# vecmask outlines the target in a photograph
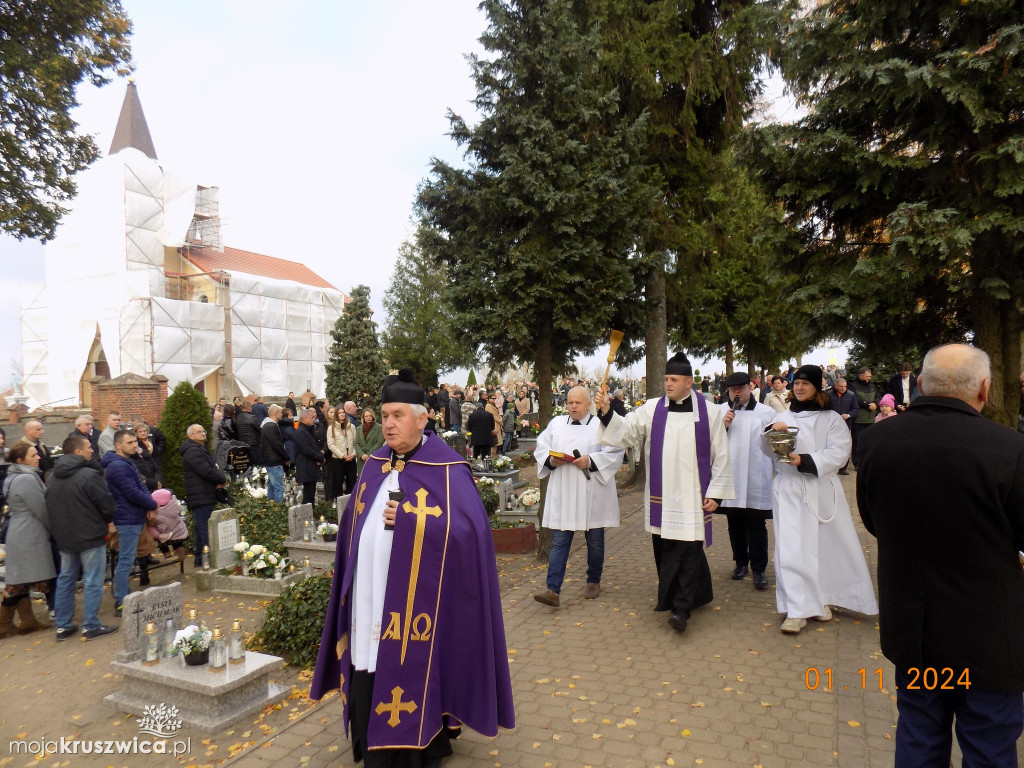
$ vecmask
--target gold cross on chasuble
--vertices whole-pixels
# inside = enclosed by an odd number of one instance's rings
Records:
[[[427,507],[426,502],[428,491],[422,488],[416,491],[417,506],[413,507],[408,501],[403,503],[403,512],[416,515],[416,526],[413,549],[402,640],[400,663],[404,664],[408,643],[413,612],[413,605],[421,561],[427,516],[438,518],[442,515],[442,510],[438,506]]]
[[[378,715],[382,715],[386,712],[390,713],[387,723],[391,727],[395,727],[400,724],[400,714],[402,711],[412,713],[417,709],[417,704],[412,701],[405,702],[401,701],[404,690],[400,686],[396,686],[391,691],[392,698],[391,702],[387,703],[383,700],[376,706],[375,711]]]

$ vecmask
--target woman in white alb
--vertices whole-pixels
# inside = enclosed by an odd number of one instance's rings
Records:
[[[778,463],[771,493],[774,514],[776,591],[778,611],[787,614],[781,628],[785,633],[798,633],[812,617],[824,622],[831,619],[830,604],[867,615],[877,614],[878,609],[871,581],[842,486],[837,474],[849,459],[851,444],[850,432],[842,418],[831,409],[828,395],[822,392],[823,376],[819,366],[805,365],[795,373],[789,409],[779,414],[769,430],[799,429],[794,450],[790,455],[794,464]],[[766,429],[761,438],[762,451],[773,456]]]

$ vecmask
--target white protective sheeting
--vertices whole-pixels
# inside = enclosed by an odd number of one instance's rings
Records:
[[[154,372],[167,377],[170,390],[183,380],[196,384],[225,364],[225,309],[219,305],[159,298],[153,298],[150,303],[152,308]]]
[[[303,392],[308,385],[313,392],[323,394],[326,362],[332,340],[330,332],[343,309],[343,295],[340,291],[313,287],[287,281],[240,273],[232,273],[229,294],[232,347],[232,365],[236,382],[243,392],[274,395],[294,391]]]
[[[130,370],[146,376],[153,370],[151,343],[146,336],[137,300],[164,295],[163,263],[165,246],[182,245],[195,205],[195,185],[166,174],[159,164],[131,147],[99,160],[78,177],[79,193],[45,254],[47,277],[45,296],[35,298],[34,304],[47,307],[44,318],[35,310],[23,312],[23,333],[46,351],[26,350],[24,387],[30,406],[77,404],[79,396],[79,382],[98,329],[112,378]]]

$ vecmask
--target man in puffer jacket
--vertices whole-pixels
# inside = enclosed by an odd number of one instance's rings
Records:
[[[92,460],[93,450],[89,437],[76,430],[64,440],[63,455],[57,461],[44,495],[51,524],[51,533],[61,553],[61,570],[57,581],[55,606],[56,640],[60,642],[72,636],[78,629],[72,622],[75,609],[76,582],[80,573],[83,585],[83,636],[88,640],[116,631],[118,627],[103,625],[99,620],[99,610],[102,599],[106,556],[106,537],[114,517],[115,503],[99,468]]]
[[[205,445],[206,431],[202,425],[192,424],[186,431],[187,436],[179,448],[182,459],[185,487],[185,499],[194,519],[194,566],[201,566],[203,548],[208,545],[208,525],[216,500],[216,490],[227,482],[227,478],[219,468]]]
[[[108,488],[116,503],[113,522],[119,536],[119,554],[114,576],[115,604],[115,615],[120,617],[124,598],[130,592],[129,577],[132,565],[135,560],[140,535],[150,512],[156,513],[158,506],[149,491],[137,468],[134,457],[139,446],[134,431],[127,429],[117,430],[114,439],[114,450],[106,453],[101,461]]]

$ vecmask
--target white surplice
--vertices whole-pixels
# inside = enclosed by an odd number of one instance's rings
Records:
[[[383,610],[394,533],[384,528],[383,512],[389,497],[389,491],[398,489],[398,472],[393,470],[389,478],[381,484],[379,491],[366,512],[367,518],[360,532],[357,551],[357,559],[352,589],[352,621],[350,634],[352,645],[352,661],[354,669],[375,672],[382,627]]]
[[[622,463],[624,453],[622,449],[600,444],[598,440],[599,418],[587,415],[579,426],[573,426],[571,416],[558,416],[553,418],[544,431],[538,436],[535,451],[539,479],[549,476],[543,513],[543,527],[556,530],[579,531],[619,526],[620,516],[614,476]],[[544,466],[551,450],[571,455],[577,449],[581,456],[589,455],[595,468],[590,470],[590,480],[576,466],[564,465],[552,470]]]
[[[811,455],[818,474],[802,473],[793,465],[776,462],[772,494],[775,537],[774,563],[777,586],[776,593],[778,610],[795,619],[823,615],[826,604],[839,606],[867,615],[877,615],[878,608],[866,563],[837,471],[846,466],[851,450],[851,434],[844,420],[832,410],[795,412],[788,410],[776,415],[774,421],[799,428],[794,453]],[[761,449],[766,455],[777,458],[768,445],[766,432],[761,439]]]
[[[623,418],[613,413],[608,426],[599,428],[598,437],[602,443],[624,448],[639,445],[643,440],[648,472],[644,498],[646,530],[668,539],[687,541],[705,541],[703,498],[731,499],[735,496],[727,435],[722,420],[722,413],[710,402],[707,407],[710,436],[711,479],[706,493],[702,497],[696,452],[696,426],[699,416],[697,398],[704,395],[694,390],[690,395],[694,412],[667,412],[662,455],[658,458],[662,467],[662,526],[652,526],[650,520],[650,470],[652,458],[650,440],[655,410],[664,398],[650,399]]]
[[[776,412],[768,406],[755,402],[754,408],[748,411],[746,406],[736,412],[732,422],[727,431],[729,443],[735,494],[735,498],[722,501],[721,508],[742,508],[769,510],[772,506],[771,496],[773,472],[771,459],[763,454],[760,446],[761,432],[776,420]],[[731,409],[727,402],[718,406],[723,418]]]

